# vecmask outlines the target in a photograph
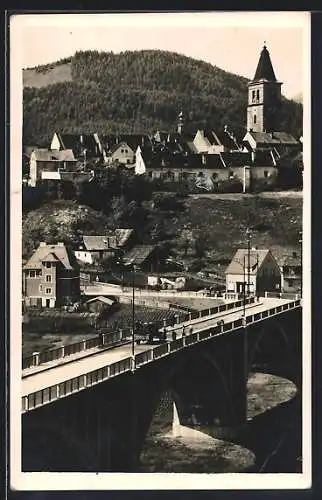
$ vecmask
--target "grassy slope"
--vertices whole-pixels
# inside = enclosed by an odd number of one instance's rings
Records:
[[[252,228],[252,236],[251,245],[260,248],[271,248],[278,257],[299,247],[298,241],[302,223],[302,202],[301,198],[288,197],[267,199],[261,196],[253,196],[243,197],[239,195],[230,195],[226,197],[222,196],[218,199],[191,197],[186,201],[186,210],[181,214],[172,218],[167,227],[177,235],[175,241],[175,252],[178,257],[183,257],[182,242],[182,229],[185,227],[188,234],[196,238],[199,234],[204,238],[207,256],[205,264],[211,265],[219,261],[230,260],[238,247],[246,247],[246,239],[245,232],[247,227]],[[191,243],[187,257],[193,258],[193,243]]]
[[[165,218],[166,227],[173,250],[174,256],[184,259],[183,242],[185,238],[189,239],[188,254],[186,258],[189,262],[195,258],[194,241],[199,237],[204,239],[206,252],[205,266],[210,266],[221,261],[230,260],[238,247],[245,247],[246,242],[245,231],[248,226],[252,229],[252,245],[261,248],[271,248],[280,257],[287,251],[298,249],[298,241],[302,223],[302,199],[298,197],[278,197],[230,195],[217,197],[189,197],[184,201],[185,209],[181,212],[169,212]],[[71,243],[79,240],[82,234],[102,234],[111,224],[110,218],[83,205],[78,205],[72,202],[58,202],[47,204],[24,215],[23,222],[23,253],[25,258],[40,241],[63,241]],[[160,218],[159,214],[151,208],[150,217],[156,220]]]
[[[40,88],[57,83],[72,81],[71,63],[67,63],[65,64],[57,65],[48,70],[44,70],[43,72],[37,71],[34,69],[27,69],[23,70],[23,87],[29,87]]]

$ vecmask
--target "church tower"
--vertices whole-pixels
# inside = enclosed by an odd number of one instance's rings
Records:
[[[254,78],[248,85],[247,129],[248,131],[261,132],[270,132],[278,130],[278,116],[281,100],[281,87],[282,83],[277,81],[275,75],[268,50],[265,44],[264,44],[257,67]]]

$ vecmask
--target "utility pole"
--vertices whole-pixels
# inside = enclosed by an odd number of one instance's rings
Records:
[[[133,369],[134,371],[135,363],[135,266],[132,262],[132,351],[133,365]]]
[[[247,243],[247,266],[248,264],[247,271],[247,294],[249,297],[250,291],[250,232],[249,228],[246,229]]]
[[[302,299],[303,285],[303,247],[302,232],[300,232],[300,237],[299,242],[301,247],[300,248],[300,286],[300,296]]]
[[[245,320],[246,306],[246,258],[244,254],[243,261],[243,317]]]

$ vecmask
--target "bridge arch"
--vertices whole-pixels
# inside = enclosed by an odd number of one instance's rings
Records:
[[[250,345],[247,360],[247,379],[256,360],[263,362],[263,360],[266,361],[266,365],[271,362],[271,370],[275,361],[282,362],[288,365],[291,360],[292,362],[295,355],[292,344],[290,341],[288,333],[280,322],[276,320],[264,321],[257,336],[256,334],[255,341]]]
[[[183,355],[178,358],[176,363],[169,364],[168,368],[162,379],[161,384],[162,390],[166,389],[170,390],[178,411],[179,420],[182,425],[188,425],[211,424],[220,425],[234,414],[234,403],[230,388],[227,370],[223,367],[210,349],[208,350],[203,347],[196,349],[187,349]]]

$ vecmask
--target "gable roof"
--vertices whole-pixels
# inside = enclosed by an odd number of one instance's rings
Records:
[[[134,232],[135,231],[131,228],[126,229],[120,228],[116,229],[115,229],[114,233],[116,238],[117,246],[121,247],[124,246]]]
[[[102,235],[86,236],[84,234],[83,238],[83,242],[86,249],[86,250],[91,251],[102,251],[116,248],[116,240],[115,236],[109,236],[105,235],[101,236]]]
[[[273,67],[271,61],[269,52],[267,48],[265,44],[261,52],[259,60],[254,77],[253,82],[256,82],[261,80],[265,80],[269,82],[276,82],[276,79]]]
[[[252,163],[252,157],[250,153],[244,152],[228,152],[224,153],[219,153],[222,158],[227,168],[237,167],[244,166],[250,166]]]
[[[143,263],[152,253],[154,251],[156,247],[153,245],[138,245],[140,246],[136,246],[127,253],[124,257],[124,261],[125,265],[130,264],[134,264],[139,265]]]
[[[249,263],[248,260],[248,249],[238,249],[230,263],[226,269],[225,274],[233,274],[244,275],[244,261],[245,263],[245,273],[249,274],[248,273],[248,267],[250,267],[250,275],[256,275],[258,271],[261,267],[266,257],[270,251],[267,249],[262,249],[250,250],[249,255]]]
[[[32,154],[36,161],[70,161],[75,162],[76,160],[73,153],[72,149],[60,150],[37,149],[35,149],[32,153]]]
[[[71,262],[71,257],[68,252],[67,249],[63,243],[59,244],[48,245],[42,242],[39,247],[35,251],[25,265],[23,269],[41,269],[41,262],[51,262],[60,261],[64,268],[68,270],[72,270],[73,266]]]
[[[112,299],[107,297],[102,296],[98,296],[90,299],[86,301],[86,304],[88,304],[92,302],[98,301],[110,306],[114,304],[115,302],[116,301]]]
[[[119,142],[110,147],[110,148],[107,152],[112,155],[113,154],[120,148],[123,147],[123,148],[126,147],[132,151],[132,153],[134,153],[136,149],[136,148],[133,150],[127,141],[123,141],[123,140]]]
[[[299,143],[291,134],[284,132],[280,132],[276,131],[272,132],[260,132],[248,131],[245,137],[250,134],[254,140],[257,144],[257,145],[261,144],[266,145],[278,145],[282,144],[287,145],[299,145]]]

